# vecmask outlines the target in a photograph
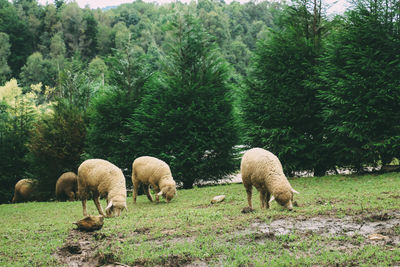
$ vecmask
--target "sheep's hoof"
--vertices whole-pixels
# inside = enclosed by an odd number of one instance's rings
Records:
[[[246,213],[250,213],[255,211],[255,210],[249,207],[244,207],[246,208],[243,208],[241,212],[245,214]]]
[[[75,224],[77,225],[79,231],[91,231],[100,230],[102,227],[104,223],[104,217],[100,215],[98,216],[88,216],[74,223]]]

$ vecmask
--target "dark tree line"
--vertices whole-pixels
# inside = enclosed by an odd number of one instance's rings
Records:
[[[133,159],[143,155],[157,156],[169,163],[175,178],[185,189],[197,182],[208,180],[216,181],[238,169],[237,145],[258,146],[270,150],[280,158],[287,174],[292,175],[298,171],[310,171],[319,176],[340,166],[360,170],[366,166],[385,165],[400,157],[400,119],[400,11],[399,2],[392,0],[360,0],[342,16],[326,17],[322,1],[301,0],[289,5],[264,2],[241,4],[234,2],[228,5],[218,1],[203,0],[187,5],[178,2],[165,5],[157,5],[138,1],[105,11],[79,8],[77,4],[60,1],[43,7],[33,0],[20,0],[10,3],[6,0],[0,0],[0,178],[2,184],[0,202],[10,201],[14,184],[21,178],[36,178],[40,180],[43,200],[52,196],[56,179],[65,171],[76,171],[80,163],[87,158],[105,158],[122,168],[128,177]]]

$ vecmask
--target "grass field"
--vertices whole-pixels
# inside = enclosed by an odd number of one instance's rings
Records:
[[[270,210],[260,210],[258,192],[254,189],[253,198],[254,212],[244,214],[240,211],[247,206],[246,194],[242,184],[219,185],[178,191],[178,196],[169,203],[150,203],[145,196],[139,196],[137,205],[132,203],[132,196],[127,199],[129,211],[116,218],[106,218],[102,230],[86,234],[77,231],[72,223],[82,218],[81,202],[49,202],[0,205],[0,266],[91,266],[112,264],[126,266],[289,266],[297,265],[330,266],[364,265],[389,266],[400,265],[400,173],[390,173],[385,175],[341,176],[290,179],[292,186],[302,194],[294,196],[297,206],[293,212],[285,210],[274,202]],[[224,202],[211,205],[210,200],[221,193],[227,196]],[[98,215],[94,204],[91,200],[88,204],[89,214]],[[382,234],[375,237],[379,240],[372,240],[371,234]]]

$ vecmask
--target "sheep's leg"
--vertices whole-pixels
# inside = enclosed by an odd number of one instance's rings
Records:
[[[148,184],[147,186],[146,184],[145,191],[146,194],[148,199],[152,202],[153,202],[153,199],[150,193],[150,184]],[[157,196],[156,197],[157,199]]]
[[[269,209],[270,207],[269,203],[271,195],[269,192],[267,192],[266,197],[266,208]]]
[[[266,207],[266,197],[265,192],[261,190],[260,193],[260,199],[261,209],[267,208]]]
[[[105,215],[99,200],[99,195],[93,195],[93,199],[97,208],[99,212],[102,216],[106,217],[106,215]]]
[[[156,200],[157,204],[159,201],[159,197],[158,192],[159,194],[160,190],[157,186],[155,189],[154,187],[154,191],[156,195],[155,194]]]
[[[138,190],[140,183],[136,180],[134,180],[133,183],[134,188],[133,189],[133,203],[136,203],[137,196],[138,192]]]
[[[86,216],[84,217],[88,216],[86,205],[86,201],[88,201],[86,199],[82,199],[82,204],[83,212],[83,216]]]
[[[252,185],[244,184],[246,190],[248,203],[250,209],[251,208],[252,210]]]

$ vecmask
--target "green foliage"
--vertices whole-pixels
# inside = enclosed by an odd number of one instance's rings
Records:
[[[54,104],[51,112],[42,115],[32,131],[32,136],[28,146],[30,154],[31,170],[32,176],[39,180],[41,190],[46,196],[50,196],[54,195],[55,185],[58,178],[64,171],[72,171],[76,172],[81,161],[80,157],[83,152],[84,142],[86,133],[85,114],[76,106],[64,100],[61,100]]]
[[[87,141],[86,157],[92,157],[108,159],[119,167],[126,167],[131,165],[133,160],[131,149],[127,145],[129,130],[126,126],[127,121],[131,116],[141,101],[144,91],[146,83],[152,73],[148,63],[148,58],[139,47],[129,43],[122,49],[115,50],[115,54],[108,59],[109,71],[109,75],[108,79],[113,86],[104,88],[91,102],[91,109],[89,113],[89,122]]]
[[[65,63],[63,70],[59,74],[59,78],[58,85],[56,89],[54,94],[54,98],[65,99],[69,104],[74,106],[77,108],[85,111],[88,107],[91,98],[97,89],[90,78],[86,73],[86,65],[80,61],[81,60],[77,57],[71,59],[71,61]]]
[[[26,103],[20,96],[15,98],[15,106],[10,106],[4,101],[0,101],[0,182],[2,186],[0,190],[0,203],[5,203],[11,200],[14,190],[14,186],[18,180],[25,178],[27,169],[29,168],[26,158],[28,151],[26,144],[30,138],[29,132],[32,128],[34,119],[34,112],[27,101]]]
[[[232,172],[236,167],[233,152],[233,147],[237,141],[237,137],[229,94],[230,88],[227,83],[228,67],[216,48],[211,39],[202,26],[193,16],[185,15],[178,18],[173,22],[167,57],[163,61],[162,71],[159,76],[153,78],[149,86],[150,90],[130,121],[129,126],[132,133],[129,140],[134,156],[152,155],[165,160],[171,167],[174,179],[183,183],[184,188],[191,188],[194,182],[202,180],[217,180]]]
[[[10,55],[10,48],[9,37],[6,33],[0,32],[0,85],[1,85],[10,77],[8,77],[11,72],[11,70],[8,64],[8,58]]]
[[[313,170],[319,174],[324,174],[329,165],[323,145],[324,140],[323,133],[323,126],[319,117],[320,104],[316,97],[318,91],[307,84],[307,80],[314,76],[314,69],[318,54],[318,49],[313,42],[313,36],[304,26],[304,20],[306,24],[311,16],[307,11],[303,20],[296,15],[303,6],[288,8],[288,16],[283,17],[286,27],[281,31],[271,31],[266,39],[259,42],[256,50],[252,68],[248,78],[242,102],[245,143],[253,147],[263,147],[276,154],[281,161],[286,172],[290,174],[294,171],[305,170]]]
[[[98,39],[97,41],[98,27],[98,22],[96,21],[92,12],[88,10],[84,10],[86,11],[83,17],[84,29],[83,44],[82,57],[87,59],[91,59],[95,57],[97,53],[97,47]]]
[[[398,1],[386,1],[387,5],[380,1],[363,0],[358,2],[356,8],[348,13],[344,22],[333,32],[320,68],[320,78],[324,84],[320,91],[320,96],[324,106],[324,115],[331,137],[329,144],[334,150],[335,161],[342,166],[349,166],[359,169],[365,164],[374,165],[380,160],[385,164],[391,162],[394,157],[400,157],[400,129],[399,125],[400,117],[400,59],[399,53],[400,41],[398,9],[399,5]]]
[[[26,20],[19,18],[16,7],[10,3],[6,0],[0,0],[0,32],[6,33],[9,37],[9,41],[11,45],[11,54],[8,60],[8,63],[12,71],[13,76],[16,77],[18,74],[21,67],[23,66],[26,59],[33,51],[33,42],[32,44],[33,36],[29,30],[28,23]]]
[[[25,65],[21,69],[21,73],[20,73],[22,85],[23,85],[26,91],[28,91],[30,86],[34,84],[42,83],[43,89],[47,86],[54,87],[56,83],[57,71],[56,67],[51,60],[44,59],[41,53],[36,52],[29,56]]]

